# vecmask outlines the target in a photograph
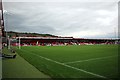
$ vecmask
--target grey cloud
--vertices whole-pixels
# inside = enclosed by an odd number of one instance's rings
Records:
[[[116,23],[117,21],[117,4],[113,2],[80,2],[61,2],[57,3],[53,2],[40,2],[36,3],[28,2],[22,2],[18,3],[13,2],[9,3],[4,3],[4,9],[13,14],[11,15],[9,14],[5,16],[9,22],[7,22],[7,25],[10,25],[8,29],[9,30],[25,32],[33,32],[44,33],[48,33],[56,35],[66,36],[67,34],[71,34],[73,37],[72,33],[86,31],[88,30],[92,32],[92,31],[97,32],[97,31],[102,33],[103,32],[104,32],[109,35],[105,36],[112,37],[114,37],[108,33],[112,33],[115,30],[111,30],[114,28],[112,27],[117,27]],[[92,37],[94,36],[87,36],[87,33],[85,37]],[[95,37],[97,38],[98,36],[97,34]],[[77,35],[79,35],[80,34],[75,34]],[[107,19],[106,20],[106,21],[103,20]],[[76,37],[75,35],[73,36],[75,37]],[[100,14],[98,13],[101,12]],[[109,31],[108,29],[109,27]],[[100,33],[99,35],[101,35]],[[80,35],[79,37],[81,37]]]
[[[28,24],[24,23],[26,24],[23,23],[26,22],[26,18],[25,17],[21,15],[11,14],[7,14],[3,15],[5,16],[5,21],[6,25],[5,26],[5,30],[7,28],[8,31],[13,31],[26,32],[34,32],[38,31],[38,33],[45,33],[54,32],[54,29],[49,27],[50,26],[42,25],[44,26],[40,26],[40,24],[34,25],[31,23],[26,23]],[[14,24],[11,24],[12,23]]]
[[[90,36],[92,37],[86,36],[86,38],[97,38],[99,38],[97,39],[102,38],[116,38],[114,32],[110,33],[109,33],[102,35],[98,35],[97,37],[95,36]]]

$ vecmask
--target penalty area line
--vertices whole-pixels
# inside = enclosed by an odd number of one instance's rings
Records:
[[[105,59],[113,57],[116,57],[118,55],[114,56],[109,56],[105,57],[95,58],[84,60],[76,61],[70,62],[66,62],[63,64],[68,64],[77,63],[90,61],[97,60]]]
[[[31,53],[29,54],[31,54],[41,58],[55,63],[62,65],[66,67],[71,68],[75,70],[83,72],[97,77],[106,79],[110,80],[112,80],[104,76],[90,72],[89,72],[85,70],[74,67],[60,62],[54,60],[41,56],[34,53],[35,54]]]

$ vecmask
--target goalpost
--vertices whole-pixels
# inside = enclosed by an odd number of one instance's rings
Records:
[[[20,37],[16,37],[16,38],[12,40],[14,41],[13,43],[14,47],[15,45],[17,49],[21,49],[21,38]]]

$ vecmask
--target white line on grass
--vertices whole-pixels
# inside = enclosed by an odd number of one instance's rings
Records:
[[[85,62],[90,61],[103,59],[114,57],[118,56],[117,55],[115,56],[109,56],[105,57],[95,58],[84,60],[76,61],[70,62],[66,62],[63,64],[69,64],[81,62]]]
[[[50,61],[64,66],[67,67],[71,68],[75,70],[84,72],[92,75],[97,77],[106,79],[110,80],[112,80],[104,76],[90,72],[89,72],[85,70],[74,67],[68,65],[54,60],[41,56],[34,53],[35,54],[31,53],[29,54],[31,54],[44,59]]]

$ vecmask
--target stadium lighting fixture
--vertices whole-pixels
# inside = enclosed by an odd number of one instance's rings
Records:
[[[8,35],[7,39],[8,37],[8,49],[10,49],[10,37]]]
[[[20,36],[19,39],[19,49],[21,49],[20,40]]]
[[[9,37],[7,32],[8,30],[7,31],[8,25],[7,26],[8,22],[8,18],[7,15],[11,14],[13,14],[7,11],[8,10],[3,10],[3,14],[7,16],[5,16],[5,21],[6,23],[4,27],[5,27],[6,33],[6,40],[8,49],[10,49],[10,37]]]
[[[6,41],[8,49],[10,49],[9,44],[9,37],[7,33],[7,25],[8,27],[7,22],[7,18],[8,20],[7,16],[6,17],[5,22],[6,22],[4,27],[6,32],[5,36],[6,34]],[[4,15],[5,15],[9,14],[8,13],[8,11],[4,10],[3,13],[4,11]]]

